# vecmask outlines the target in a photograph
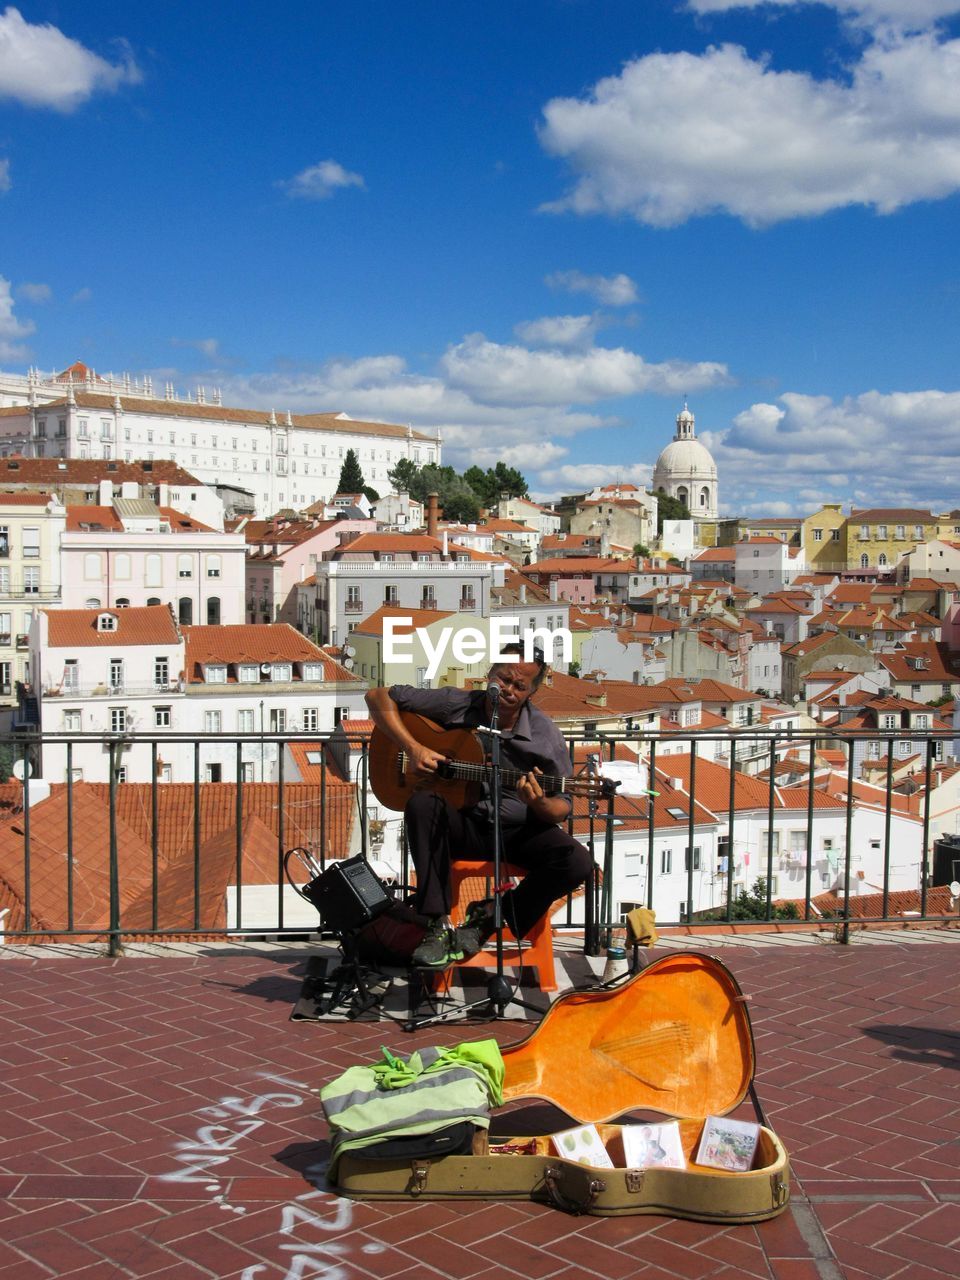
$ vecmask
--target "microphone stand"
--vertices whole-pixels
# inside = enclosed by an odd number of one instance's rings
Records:
[[[502,733],[499,727],[499,687],[492,683],[487,690],[491,706],[490,725],[477,725],[475,732],[489,740],[486,765],[493,819],[494,913],[496,944],[496,969],[488,981],[486,997],[423,1018],[411,1019],[404,1027],[409,1030],[465,1016],[475,1009],[489,1007],[494,1019],[503,1019],[507,1005],[514,1005],[541,1015],[546,1012],[539,1007],[518,997],[516,991],[519,981],[513,988],[504,975],[504,964],[502,895],[500,890],[502,862],[502,817],[501,813],[502,781],[501,747]],[[519,950],[522,941],[518,937],[517,944]]]

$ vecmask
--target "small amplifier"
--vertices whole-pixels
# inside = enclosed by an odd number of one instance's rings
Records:
[[[393,899],[384,885],[361,856],[356,856],[331,862],[322,873],[302,888],[301,892],[317,909],[325,926],[333,932],[350,932],[366,924],[393,905]]]

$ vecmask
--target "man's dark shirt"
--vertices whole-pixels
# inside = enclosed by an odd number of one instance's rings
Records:
[[[523,706],[512,730],[502,732],[501,751],[503,767],[527,772],[538,767],[544,774],[568,778],[573,772],[571,757],[563,737],[550,719],[528,701]],[[395,685],[388,690],[399,709],[423,715],[445,728],[474,728],[488,723],[484,689],[471,692],[451,687],[436,689],[420,689],[407,685]],[[528,807],[518,796],[515,789],[504,787],[502,791],[501,812],[504,827],[518,827],[524,825],[529,813]],[[488,820],[492,814],[486,783],[482,799],[471,812]],[[569,796],[561,796],[568,804],[572,804]]]

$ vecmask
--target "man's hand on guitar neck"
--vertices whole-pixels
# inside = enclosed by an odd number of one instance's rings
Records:
[[[517,785],[517,794],[539,820],[549,823],[559,823],[565,820],[569,812],[569,805],[562,797],[545,795],[538,777],[542,772],[538,767],[519,778]]]
[[[427,780],[432,779],[439,767],[447,758],[443,755],[414,741],[411,745],[405,748],[405,752],[410,763],[411,771],[415,777]]]

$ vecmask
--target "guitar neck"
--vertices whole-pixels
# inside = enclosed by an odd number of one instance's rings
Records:
[[[466,782],[484,782],[488,774],[488,765],[448,759],[441,768],[444,779],[454,779]],[[569,789],[570,779],[561,776],[538,774],[538,782],[546,794],[552,795],[562,794]],[[525,771],[511,768],[501,768],[501,785],[514,790],[520,779],[525,776]],[[409,765],[409,758],[405,752],[400,752],[400,769],[405,772]]]

